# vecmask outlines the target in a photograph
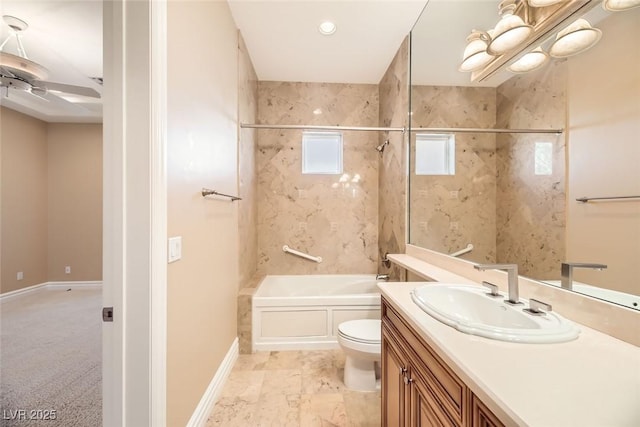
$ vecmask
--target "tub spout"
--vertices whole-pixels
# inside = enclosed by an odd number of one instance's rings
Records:
[[[389,279],[389,275],[387,274],[377,274],[376,277],[377,282],[379,280],[388,281]]]

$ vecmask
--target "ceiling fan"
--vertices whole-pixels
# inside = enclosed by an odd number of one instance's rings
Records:
[[[57,92],[93,98],[100,98],[100,93],[92,88],[47,81],[48,72],[45,67],[33,61],[29,60],[21,40],[21,35],[28,27],[27,23],[20,19],[9,15],[4,15],[3,19],[12,31],[0,46],[0,87],[7,87],[7,95],[10,88],[30,93],[35,96],[46,100],[45,96],[55,96],[53,92]],[[17,55],[2,51],[11,39],[15,39],[17,47]]]

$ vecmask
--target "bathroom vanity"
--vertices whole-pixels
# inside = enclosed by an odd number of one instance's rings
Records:
[[[412,301],[410,292],[426,282],[379,283],[382,294],[382,417],[384,426],[468,426],[640,426],[640,349],[582,325],[579,338],[569,342],[549,344],[526,344],[499,341],[462,333],[425,313]]]
[[[384,426],[499,426],[504,425],[445,363],[439,358],[435,352],[383,297],[382,304],[382,381],[383,387],[382,418]]]

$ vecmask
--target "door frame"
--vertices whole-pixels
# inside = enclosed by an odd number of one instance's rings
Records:
[[[103,306],[113,306],[113,322],[103,322],[103,426],[166,426],[167,274],[167,218],[166,140],[167,106],[166,51],[167,41],[166,0],[103,0],[104,91],[103,156]]]

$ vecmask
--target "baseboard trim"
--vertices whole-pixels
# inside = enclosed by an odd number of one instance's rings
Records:
[[[47,282],[46,287],[52,289],[65,288],[80,289],[84,289],[100,287],[102,286],[102,281],[54,281],[50,282]]]
[[[102,286],[102,281],[64,281],[66,282],[58,281],[47,282],[0,294],[0,302],[2,302],[16,297],[35,292],[50,289],[62,289],[66,288],[77,289],[86,289],[100,287]]]
[[[239,347],[238,338],[236,337],[202,397],[199,403],[186,426],[189,427],[204,427],[209,417],[236,360],[237,360],[239,352]]]

